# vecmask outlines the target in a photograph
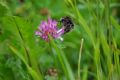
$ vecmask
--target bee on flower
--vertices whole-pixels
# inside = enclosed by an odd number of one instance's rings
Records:
[[[57,39],[58,38],[62,40],[64,39],[61,37],[61,36],[66,33],[70,31],[73,27],[73,24],[70,18],[66,17],[67,18],[63,18],[61,21],[63,24],[62,28],[59,29],[57,26],[58,22],[55,20],[50,19],[52,18],[48,18],[48,21],[42,21],[38,28],[38,30],[34,33],[39,36],[46,41],[49,41],[49,34],[52,38]],[[68,22],[68,26],[67,24]]]

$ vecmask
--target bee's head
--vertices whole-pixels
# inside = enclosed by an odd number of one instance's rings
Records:
[[[71,21],[71,18],[68,16],[64,16],[66,17],[62,17],[60,20],[60,22],[66,22]]]

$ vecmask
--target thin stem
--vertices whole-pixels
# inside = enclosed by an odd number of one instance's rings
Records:
[[[16,21],[14,17],[13,18],[13,19],[17,28],[17,29],[22,40],[23,46],[25,50],[26,54],[25,53],[25,57],[29,65],[30,67],[31,65],[30,61],[29,50],[28,52],[27,48],[25,44],[25,41],[19,28],[19,26],[18,26]]]
[[[58,64],[57,63],[58,59],[56,53],[55,55],[54,49],[53,49],[51,44],[49,43],[50,52],[51,50],[53,53],[52,57],[54,61],[55,67],[58,68]]]
[[[81,56],[83,45],[84,39],[82,37],[81,42],[79,54],[78,65],[78,79],[80,79],[80,68]]]

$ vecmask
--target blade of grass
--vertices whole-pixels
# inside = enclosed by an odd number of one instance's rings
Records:
[[[29,65],[31,65],[30,60],[29,51],[28,53],[27,47],[25,43],[25,41],[21,32],[18,25],[17,24],[16,19],[15,21],[15,17],[13,17],[13,21],[14,21],[19,34],[22,41],[22,46],[24,47],[25,51],[25,52],[24,56]]]
[[[120,61],[119,56],[120,54],[117,48],[117,45],[114,38],[113,39],[114,51],[114,58],[115,64],[114,64],[117,75],[118,79],[120,79],[119,74],[120,76]]]
[[[120,31],[120,26],[117,22],[113,17],[112,15],[110,18],[110,19],[113,26],[119,31]]]
[[[83,45],[84,39],[81,39],[81,44],[79,53],[78,64],[78,79],[80,79],[80,68],[81,56]]]
[[[22,55],[19,55],[21,54],[17,51],[19,50],[16,50],[13,46],[9,45],[7,46],[12,50],[14,54],[18,56],[23,62],[26,66],[28,70],[28,71],[31,75],[34,80],[43,80],[33,69],[29,67],[29,66]]]
[[[41,50],[39,45],[39,48],[35,43],[35,38],[33,37],[34,35],[34,31],[30,23],[26,20],[22,18],[14,16],[6,16],[6,18],[5,16],[3,20],[4,26],[3,28],[7,31],[10,31],[10,35],[8,32],[9,36],[11,36],[14,38],[9,38],[5,37],[8,39],[9,39],[11,44],[14,44],[14,47],[19,50],[19,53],[20,51],[26,61],[28,62],[26,63],[31,63],[28,65],[32,66],[33,69],[37,72],[38,72],[38,74],[42,75],[40,72],[40,70],[38,65],[38,61],[37,59],[39,58],[36,58],[36,54],[40,53],[39,51]],[[19,48],[20,46],[20,50]]]
[[[39,70],[38,64],[34,55],[35,50],[34,50],[35,48],[33,48],[33,43],[34,43],[33,39],[29,40],[29,38],[31,38],[33,35],[29,35],[29,33],[25,33],[25,30],[23,29],[24,28],[24,26],[26,27],[26,29],[33,29],[30,27],[30,25],[28,25],[28,23],[24,20],[18,17],[12,17],[16,25],[17,29],[22,40],[24,49],[25,48],[26,53],[25,53],[28,58],[30,65],[32,67],[32,69],[34,69],[37,72],[37,74],[39,74],[39,76],[41,77],[42,80],[42,75]],[[30,49],[28,50],[29,47]],[[25,34],[23,35],[23,33]],[[31,41],[31,43],[29,41]],[[22,24],[25,24],[25,25]],[[23,22],[23,21],[25,21]],[[28,28],[27,27],[28,27]],[[29,27],[30,27],[30,28]],[[35,44],[34,44],[35,45]],[[32,47],[32,48],[31,47]]]
[[[105,55],[107,62],[108,76],[110,77],[108,78],[109,80],[111,76],[110,75],[112,74],[113,70],[112,61],[110,52],[110,48],[107,42],[107,40],[105,36],[101,30],[100,39],[102,45],[103,51]]]
[[[88,74],[88,67],[86,65],[83,69],[83,73],[82,80],[87,80]]]
[[[72,70],[69,63],[68,62],[66,57],[61,49],[56,45],[51,36],[49,36],[50,41],[50,45],[51,44],[53,48],[56,53],[54,54],[58,54],[57,55],[61,64],[63,70],[68,80],[75,80],[74,77]]]

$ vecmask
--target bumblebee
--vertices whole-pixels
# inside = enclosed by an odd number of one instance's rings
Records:
[[[65,30],[64,34],[70,32],[74,27],[74,25],[72,19],[68,16],[64,16],[66,17],[61,18],[60,22],[61,22],[64,28],[64,32]]]

